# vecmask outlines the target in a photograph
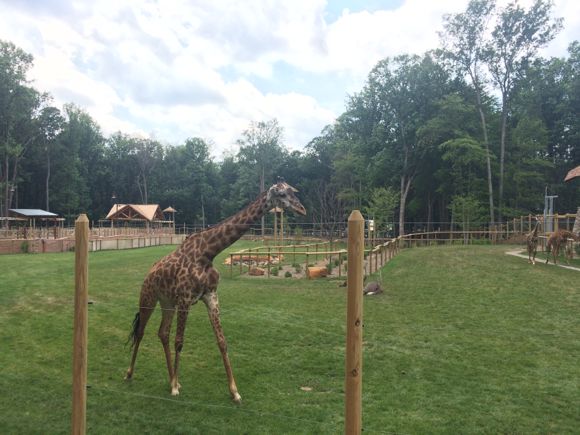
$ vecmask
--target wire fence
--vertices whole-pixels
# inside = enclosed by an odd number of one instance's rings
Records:
[[[136,392],[123,389],[123,381],[114,382],[103,377],[93,377],[90,382],[89,397],[94,392],[113,395],[122,395],[140,400],[167,402],[175,406],[193,410],[201,408],[221,411],[235,415],[240,414],[282,420],[296,424],[302,424],[305,430],[316,427],[317,433],[335,433],[343,431],[333,422],[328,422],[285,414],[284,412],[268,412],[229,405],[189,399],[185,401],[166,396]],[[225,316],[234,316],[240,309],[255,313],[255,318],[271,319],[272,323],[283,324],[288,328],[302,330],[310,335],[313,343],[330,340],[337,343],[343,343],[345,335],[345,325],[340,321],[305,318],[296,313],[275,307],[245,306],[241,308],[222,308],[221,313]],[[500,338],[506,341],[512,340],[514,334],[503,328],[479,330],[468,325],[454,323],[455,318],[446,318],[437,319],[446,325],[435,326],[431,324],[418,325],[416,324],[402,325],[399,329],[403,328],[430,336],[434,334],[459,334],[467,339]],[[119,303],[114,300],[97,298],[90,300],[89,311],[95,314],[99,312],[105,316],[110,310],[127,312],[127,329],[129,329],[131,316],[138,307]],[[379,348],[395,353],[411,354],[412,349],[403,348],[388,337],[378,337],[372,334],[372,324],[365,325],[365,346],[369,348]],[[574,338],[574,330],[541,331],[542,336]],[[528,330],[518,332],[538,337],[538,332],[531,324]],[[394,432],[380,430],[374,432],[365,426],[365,433],[404,433],[400,431]],[[70,307],[74,305],[72,299],[64,303]],[[436,363],[433,367],[434,373],[441,369]],[[155,334],[151,333],[149,337],[156,339]],[[159,350],[159,359],[163,358]],[[394,336],[398,330],[393,330]],[[155,332],[152,327],[150,332]]]

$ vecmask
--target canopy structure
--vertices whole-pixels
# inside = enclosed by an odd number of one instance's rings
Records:
[[[175,226],[175,214],[177,211],[177,210],[170,206],[163,210],[163,212],[164,214],[169,213],[167,214],[171,214],[171,221],[174,228]]]
[[[163,213],[159,205],[155,204],[146,205],[138,204],[114,204],[105,219],[113,221],[144,221],[150,223],[156,221],[163,221],[164,219]]]
[[[275,207],[268,211],[274,215],[274,240],[278,243],[282,243],[284,238],[284,209],[279,207]]]
[[[3,219],[7,220],[9,224],[14,224],[27,226],[33,229],[37,227],[37,222],[42,227],[48,227],[51,222],[53,227],[57,222],[61,224],[66,220],[57,214],[40,209],[22,209],[9,209],[9,216]]]
[[[577,167],[569,171],[566,176],[564,180],[566,182],[567,182],[575,178],[580,177],[580,166]]]
[[[58,218],[58,214],[39,209],[9,209],[10,214],[14,217],[25,219],[31,219],[35,218],[39,219],[54,220]]]

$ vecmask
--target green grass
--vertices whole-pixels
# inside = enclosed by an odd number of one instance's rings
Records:
[[[541,264],[530,266],[524,259],[504,255],[509,246],[438,247],[405,250],[381,271],[385,294],[365,299],[364,318],[363,425],[366,433],[576,433],[580,423],[580,273]],[[228,340],[230,357],[243,402],[239,407],[230,402],[224,368],[202,303],[189,316],[181,367],[182,394],[176,399],[170,396],[162,349],[156,334],[161,316],[158,309],[150,322],[143,341],[133,381],[122,381],[131,356],[125,343],[136,308],[140,284],[150,265],[173,247],[160,247],[135,250],[91,253],[90,262],[89,352],[88,433],[204,433],[343,433],[343,415],[345,290],[335,281],[256,279],[233,275],[223,267],[219,292],[224,330]],[[70,433],[72,331],[74,254],[0,256],[0,367],[0,434]],[[234,245],[235,251],[247,246],[247,242]]]

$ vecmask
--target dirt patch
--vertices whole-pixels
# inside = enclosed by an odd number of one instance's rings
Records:
[[[272,278],[275,279],[289,279],[294,278],[301,279],[306,278],[306,272],[305,267],[302,263],[298,272],[292,265],[286,264],[281,265],[272,265],[271,269],[276,266],[279,270],[277,275],[267,273],[261,276],[252,276],[248,275],[247,267],[244,268],[242,275],[249,278],[256,279]],[[327,275],[326,279],[331,278],[342,278],[346,279],[346,270],[344,262],[339,273],[339,267],[333,265],[332,271]],[[328,263],[328,259],[322,259],[318,261],[310,264],[317,267],[327,267]],[[291,273],[291,277],[286,277],[287,272]],[[233,267],[239,267],[238,265]]]

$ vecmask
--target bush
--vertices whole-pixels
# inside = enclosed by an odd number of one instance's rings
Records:
[[[300,273],[302,270],[302,266],[300,264],[296,264],[296,263],[292,265],[294,268],[296,272],[296,273]]]
[[[23,241],[20,246],[20,249],[22,253],[29,253],[29,249],[30,249],[28,241]]]
[[[271,270],[271,275],[276,276],[278,276],[279,272],[279,268],[277,267],[272,267]]]
[[[286,271],[284,276],[286,277],[284,278],[290,278],[292,277],[292,273],[290,271]]]

